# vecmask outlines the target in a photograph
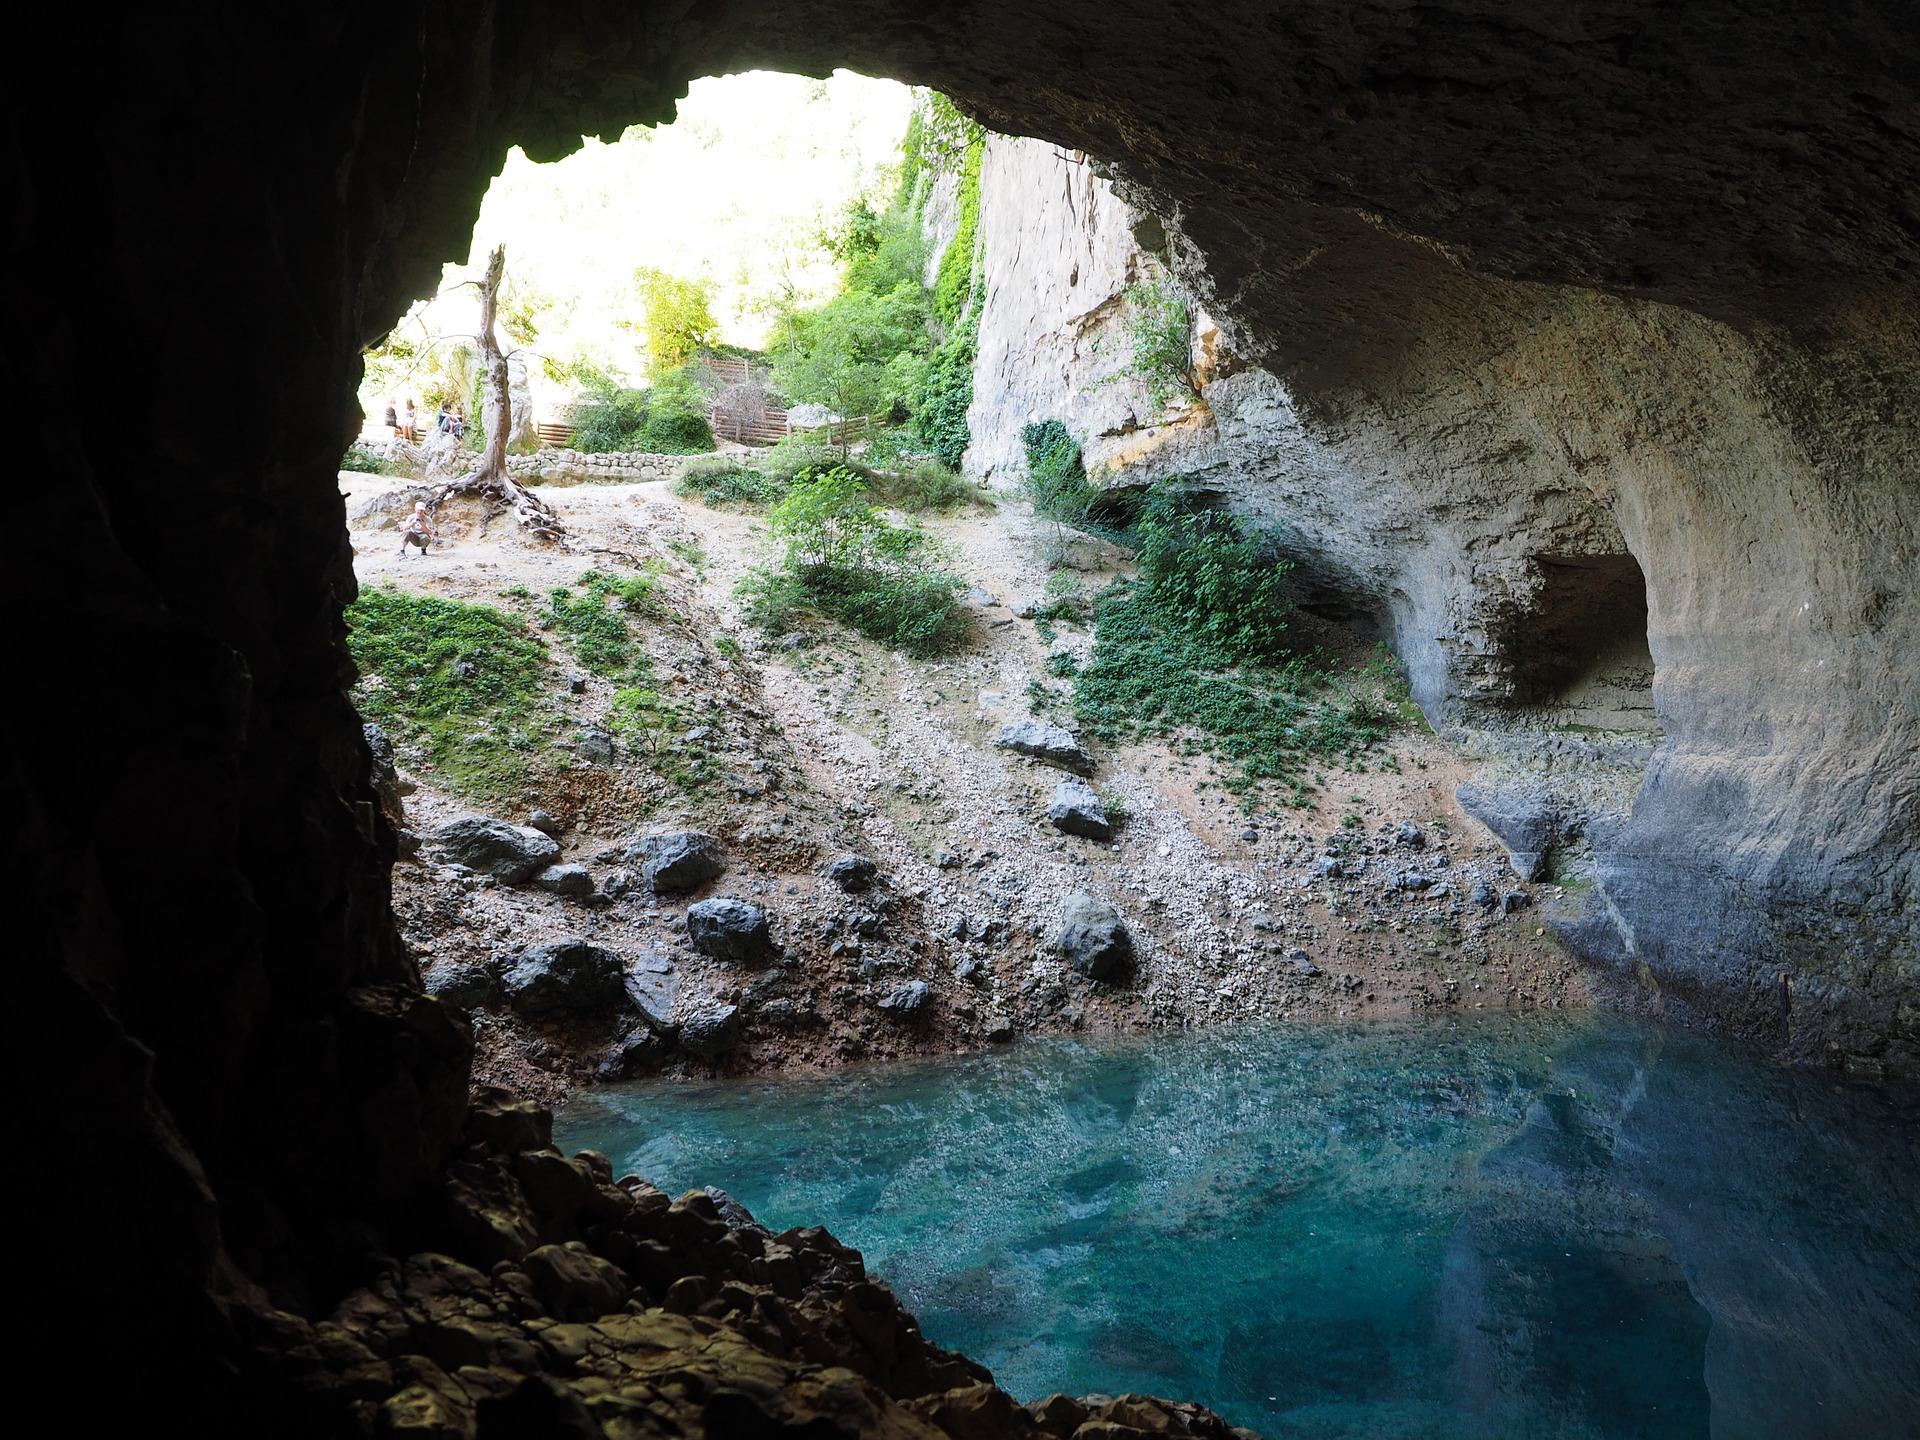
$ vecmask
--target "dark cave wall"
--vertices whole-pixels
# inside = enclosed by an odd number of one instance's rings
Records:
[[[1648,566],[1664,680],[1726,673],[1686,635],[1662,585],[1707,594],[1769,534],[1794,537],[1836,600],[1784,653],[1833,675],[1793,717],[1751,686],[1718,703],[1703,680],[1684,743],[1651,784],[1620,864],[1652,888],[1669,845],[1700,845],[1712,805],[1780,816],[1704,904],[1668,913],[1674,971],[1728,930],[1835,911],[1891,984],[1856,1006],[1863,1052],[1885,1055],[1912,966],[1911,728],[1913,705],[1912,293],[1920,245],[1916,19],[1908,6],[1863,3],[1813,16],[1791,7],[1285,5],[1178,12],[1157,5],[984,3],[949,12],[876,0],[804,6],[720,3],[315,5],[281,10],[202,5],[132,13],[87,39],[84,95],[31,26],[8,51],[0,144],[6,202],[0,378],[21,419],[11,601],[14,703],[7,708],[7,911],[18,939],[11,1081],[62,1157],[38,1179],[45,1228],[22,1277],[66,1321],[130,1305],[152,1338],[120,1380],[177,1396],[219,1378],[204,1362],[232,1337],[214,1297],[266,1283],[280,1304],[309,1306],[351,1278],[377,1239],[430,1223],[436,1172],[457,1142],[467,1039],[418,989],[386,910],[392,840],[371,801],[365,748],[346,700],[340,608],[353,593],[334,463],[357,423],[358,356],[465,245],[481,194],[511,142],[557,156],[589,132],[665,118],[686,78],[731,69],[852,67],[943,87],[993,125],[1103,155],[1137,203],[1165,216],[1177,257],[1248,355],[1322,396],[1385,387],[1474,276],[1603,288],[1782,336],[1815,390],[1802,428],[1817,477],[1730,499],[1710,485],[1616,502],[1645,536],[1676,525],[1699,562],[1679,578]],[[1876,877],[1857,899],[1832,895],[1834,874]],[[1768,737],[1786,729],[1813,741],[1782,751]]]

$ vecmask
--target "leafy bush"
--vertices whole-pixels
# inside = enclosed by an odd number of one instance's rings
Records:
[[[1028,467],[1025,489],[1036,510],[1064,524],[1083,525],[1096,490],[1087,482],[1080,446],[1060,420],[1049,420],[1022,426],[1022,440]]]
[[[915,402],[915,424],[924,443],[942,463],[957,470],[971,439],[967,416],[973,397],[973,374],[978,352],[978,312],[954,329],[945,341],[932,355]]]
[[[397,743],[417,746],[425,762],[437,768],[436,780],[454,790],[486,799],[515,794],[532,755],[550,735],[556,722],[537,705],[547,658],[546,649],[518,618],[489,607],[371,586],[346,610],[349,649],[363,676],[354,694],[362,714],[381,725]]]
[[[1296,804],[1306,804],[1308,757],[1356,755],[1386,738],[1396,711],[1373,671],[1362,672],[1358,686],[1330,672],[1323,663],[1285,649],[1289,566],[1278,557],[1275,535],[1222,512],[1198,508],[1192,488],[1177,483],[1155,486],[1130,537],[1138,548],[1139,578],[1111,588],[1095,602],[1095,650],[1075,678],[1074,711],[1092,735],[1109,743],[1187,732],[1197,748],[1235,766],[1226,788],[1245,796],[1267,780],[1292,785]]]
[[[705,367],[691,365],[664,372],[647,390],[618,387],[609,382],[591,389],[586,403],[576,407],[574,448],[589,453],[628,451],[663,454],[685,454],[710,452],[716,447],[707,417],[707,404],[703,381],[711,377]]]
[[[920,460],[894,470],[876,472],[868,487],[888,505],[910,513],[949,509],[962,504],[991,504],[982,489],[936,460]]]
[[[392,468],[386,460],[363,443],[356,440],[342,456],[338,467],[340,471],[357,473],[392,474]]]
[[[751,619],[774,634],[786,628],[795,609],[814,608],[881,642],[917,655],[948,648],[964,634],[965,618],[957,597],[966,582],[939,564],[946,558],[938,542],[917,527],[892,525],[866,499],[863,478],[839,467],[796,485],[769,514],[769,534],[779,547],[778,568],[758,570],[739,587]]]
[[[1145,385],[1150,402],[1157,412],[1165,409],[1172,400],[1197,393],[1191,354],[1193,315],[1190,303],[1169,277],[1132,283],[1124,292],[1127,304],[1125,328],[1132,353],[1126,371]]]
[[[698,496],[709,506],[727,503],[758,505],[772,504],[785,493],[788,482],[756,466],[725,458],[695,462],[675,485],[675,492],[683,496]]]
[[[1162,483],[1150,492],[1142,517],[1134,529],[1142,600],[1168,620],[1196,633],[1238,659],[1263,659],[1281,651],[1292,600],[1286,577],[1293,567],[1279,557],[1276,533],[1256,529],[1226,511],[1196,508],[1194,491],[1182,485]]]
[[[706,282],[672,275],[649,266],[635,271],[635,284],[643,310],[641,325],[650,372],[659,373],[682,367],[698,352],[718,339],[720,330],[711,308],[711,296]]]

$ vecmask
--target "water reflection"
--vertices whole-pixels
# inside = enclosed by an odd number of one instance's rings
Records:
[[[562,1144],[599,1149],[670,1190],[722,1182],[771,1226],[824,1222],[895,1287],[933,1340],[968,1351],[1016,1395],[1137,1389],[1205,1401],[1238,1422],[1278,1436],[1761,1437],[1910,1434],[1920,1411],[1920,1169],[1914,1096],[1761,1065],[1730,1049],[1609,1018],[1498,1017],[1476,1022],[1238,1031],[1105,1043],[1048,1040],[965,1061],[863,1070],[815,1080],[617,1087],[589,1094],[560,1119]]]

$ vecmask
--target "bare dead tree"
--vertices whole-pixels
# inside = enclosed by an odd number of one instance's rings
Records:
[[[557,541],[564,539],[564,528],[550,507],[511,477],[507,465],[507,447],[512,419],[508,364],[495,332],[499,292],[505,273],[505,245],[500,245],[491,253],[485,273],[476,284],[481,298],[481,318],[477,338],[492,399],[492,420],[480,464],[473,472],[440,487],[428,504],[435,513],[442,501],[455,493],[487,499],[502,509],[511,508],[519,525],[542,539]]]
[[[712,412],[732,434],[736,442],[744,441],[748,431],[765,421],[768,405],[768,393],[763,387],[750,380],[744,383],[737,382],[722,389],[713,401]]]

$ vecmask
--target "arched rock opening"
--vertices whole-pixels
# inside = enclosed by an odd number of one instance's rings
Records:
[[[1657,728],[1653,697],[1654,663],[1649,645],[1646,583],[1638,564],[1629,553],[1596,555],[1538,555],[1532,561],[1540,582],[1527,611],[1513,618],[1499,641],[1513,678],[1508,708],[1551,727],[1603,730],[1647,730]]]
[[[197,4],[132,17],[89,43],[84,89],[25,34],[7,62],[4,387],[21,422],[13,468],[35,486],[6,588],[18,629],[7,743],[5,900],[16,940],[12,1093],[49,1147],[15,1291],[46,1300],[30,1368],[54,1375],[104,1314],[140,1317],[110,1379],[151,1407],[192,1404],[233,1424],[297,1413],[298,1367],[263,1372],[273,1305],[313,1311],[401,1246],[443,1241],[446,1163],[463,1148],[464,1035],[419,994],[386,906],[395,839],[372,805],[367,752],[343,689],[341,607],[353,590],[333,467],[353,427],[358,355],[462,247],[487,180],[512,142],[551,157],[592,133],[665,118],[687,78],[739,67],[857,68],[941,87],[993,126],[1095,154],[1138,208],[1159,218],[1172,261],[1302,417],[1298,434],[1357,458],[1347,508],[1380,512],[1433,564],[1392,621],[1436,713],[1456,692],[1443,649],[1453,555],[1486,552],[1480,530],[1438,547],[1453,514],[1601,507],[1644,560],[1669,736],[1625,825],[1594,842],[1616,917],[1582,942],[1700,1014],[1811,1057],[1898,1068],[1920,1054],[1915,666],[1920,578],[1916,292],[1920,22],[1911,6],[1874,2],[1845,13],[1622,1],[1549,16],[1521,3],[1363,10],[1315,3],[1183,13],[1111,0],[937,8],[880,0],[635,4],[437,4],[231,13]],[[1639,378],[1649,358],[1705,379],[1671,404]],[[1370,543],[1334,529],[1326,551],[1364,573]],[[1236,377],[1246,405],[1279,405],[1266,381]],[[1437,445],[1467,498],[1432,483]]]

